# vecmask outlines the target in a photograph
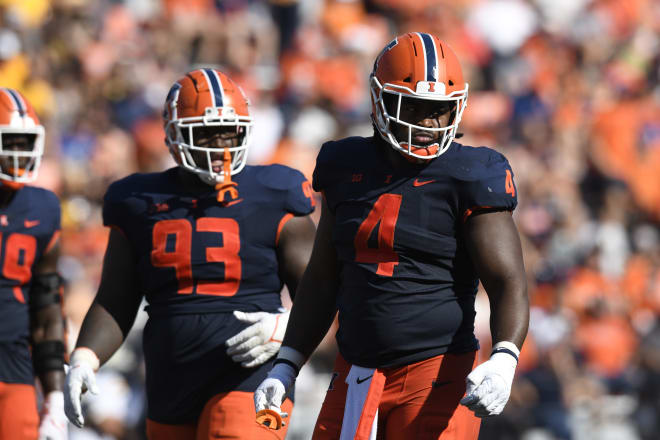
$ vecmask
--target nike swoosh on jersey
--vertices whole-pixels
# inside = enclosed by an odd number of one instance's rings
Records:
[[[356,383],[359,384],[363,383],[364,382],[373,377],[373,374],[363,378],[356,378]]]
[[[24,220],[24,227],[27,228],[31,228],[36,226],[40,224],[40,221],[38,220],[26,220],[28,219]]]
[[[436,181],[433,179],[425,181],[419,181],[419,179],[415,179],[413,183],[413,186],[416,187],[422,186]]]

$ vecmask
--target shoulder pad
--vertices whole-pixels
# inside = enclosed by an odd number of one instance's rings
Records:
[[[453,177],[458,180],[461,197],[461,212],[465,220],[472,213],[480,210],[489,209],[513,210],[517,205],[517,192],[514,181],[514,175],[511,167],[505,156],[498,152],[486,147],[473,148],[469,147],[462,147],[461,160],[458,160],[453,172]]]
[[[286,190],[297,184],[303,176],[301,172],[293,168],[279,164],[272,164],[270,165],[255,167],[257,171],[256,177],[259,183],[269,188],[277,190]]]
[[[311,185],[300,171],[284,165],[276,164],[260,167],[257,176],[258,181],[265,187],[284,192],[284,211],[298,215],[306,215],[310,213],[314,210],[315,203],[311,187]]]
[[[355,157],[365,149],[370,143],[367,138],[355,136],[335,141],[330,141],[323,144],[317,157],[315,169],[313,175],[313,187],[315,191],[322,191],[334,183],[335,179],[342,175],[341,170],[344,165],[352,163],[351,158]]]
[[[104,197],[104,201],[116,201],[124,199],[141,186],[141,176],[145,176],[143,174],[134,173],[110,184]]]

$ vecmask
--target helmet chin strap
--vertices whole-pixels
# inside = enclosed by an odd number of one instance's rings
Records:
[[[231,180],[231,154],[228,148],[224,148],[223,165],[223,182],[220,182],[215,185],[215,189],[218,190],[217,199],[218,203],[225,203],[238,198],[237,183]],[[229,196],[229,200],[225,200],[227,193]]]

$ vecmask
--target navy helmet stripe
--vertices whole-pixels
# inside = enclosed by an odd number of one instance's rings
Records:
[[[219,85],[220,97],[220,106],[224,105],[225,94],[224,89],[224,85],[218,71],[212,70],[212,72]]]
[[[428,34],[424,33],[420,33],[424,46],[425,53],[426,57],[426,81],[438,81],[435,77],[434,71],[437,66],[437,59],[435,46],[432,37]]]
[[[168,93],[166,100],[170,114],[170,115],[163,113],[164,118],[177,119],[177,108],[179,91],[183,86],[178,82],[171,87]]]
[[[373,72],[376,72],[380,60],[384,54],[398,44],[398,38],[394,38],[394,39],[384,47],[374,61]]]
[[[166,98],[166,101],[170,101],[173,100],[174,97],[176,92],[182,87],[181,84],[177,82],[171,87]]]
[[[11,97],[14,101],[19,112],[21,116],[25,115],[26,111],[26,110],[23,105],[22,100],[13,89],[5,88],[4,89]]]
[[[215,107],[223,107],[223,93],[219,78],[217,76],[213,70],[206,68],[208,69],[203,69],[208,79],[215,102]]]

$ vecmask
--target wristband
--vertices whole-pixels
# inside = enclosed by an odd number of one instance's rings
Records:
[[[98,357],[94,351],[86,347],[78,347],[72,352],[70,359],[70,365],[73,367],[83,362],[87,363],[91,367],[93,371],[97,371],[100,366],[100,361]]]
[[[279,364],[285,364],[289,366],[295,370],[296,377],[298,374],[300,369],[299,368],[295,363],[287,359],[279,358],[274,361],[273,366],[274,367]]]
[[[274,366],[270,371],[267,376],[267,378],[277,379],[283,384],[286,391],[288,391],[293,385],[295,381],[298,374],[298,370],[293,366],[289,363],[281,362]]]
[[[496,353],[504,353],[508,354],[514,358],[518,363],[520,351],[515,344],[508,341],[500,341],[494,345],[491,352],[491,356]]]
[[[50,340],[48,341],[44,341],[34,344],[32,351],[32,359],[35,372],[39,375],[51,371],[64,371],[64,354],[65,348],[63,342],[58,340]]]
[[[288,346],[281,346],[275,362],[276,363],[286,361],[292,364],[292,365],[298,372],[306,361],[306,357],[301,353],[295,349]]]

